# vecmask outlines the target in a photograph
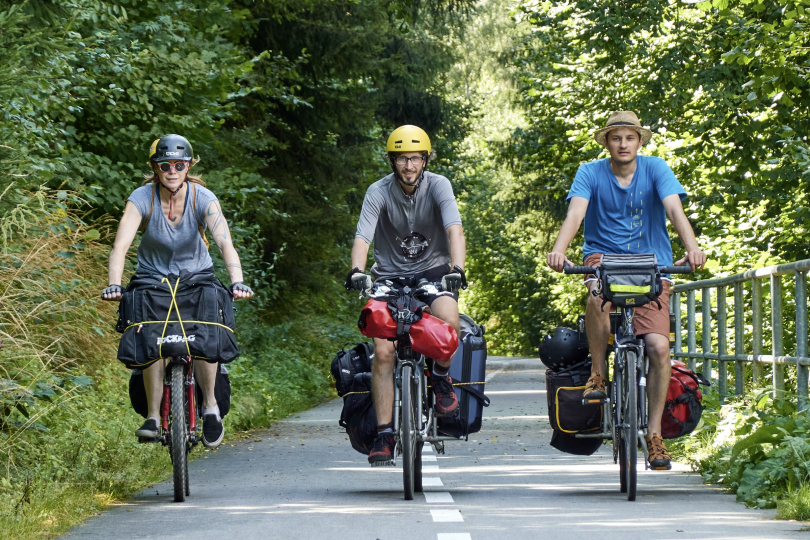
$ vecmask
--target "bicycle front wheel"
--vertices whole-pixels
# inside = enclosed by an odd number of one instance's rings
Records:
[[[175,502],[184,502],[188,488],[188,436],[187,419],[184,366],[180,364],[170,364],[171,384],[171,421],[170,428],[172,461],[173,467],[173,476],[174,498]]]
[[[638,439],[638,404],[637,381],[637,354],[633,351],[627,351],[623,382],[624,390],[624,397],[621,410],[622,416],[622,444],[625,476],[624,480],[627,490],[628,501],[635,501],[637,484],[637,461]]]
[[[418,396],[414,395],[413,370],[412,366],[406,365],[402,367],[401,376],[402,387],[401,396],[401,407],[402,421],[400,427],[402,454],[403,480],[405,500],[413,500],[415,487],[416,465],[416,441],[418,437],[416,417],[416,400]]]

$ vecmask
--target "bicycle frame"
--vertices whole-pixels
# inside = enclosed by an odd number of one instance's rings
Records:
[[[649,364],[643,339],[636,338],[632,321],[634,309],[625,307],[610,313],[611,325],[611,336],[614,346],[614,374],[611,378],[611,383],[615,378],[617,373],[623,373],[627,366],[627,352],[631,350],[636,353],[636,365],[632,367],[638,375],[635,379],[639,388],[638,397],[639,436],[642,443],[647,434],[648,421],[646,380]],[[585,403],[604,403],[602,424],[603,430],[599,433],[576,434],[575,438],[599,438],[613,440],[616,427],[613,419],[611,403],[615,403],[616,409],[621,409],[622,401],[622,395],[610,395],[603,400],[584,400]],[[646,444],[641,444],[645,457],[645,467],[648,459]],[[614,461],[617,456],[614,448]]]

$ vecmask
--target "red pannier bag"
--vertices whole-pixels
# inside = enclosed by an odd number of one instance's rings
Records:
[[[421,319],[412,325],[410,329],[410,337],[413,350],[418,353],[443,363],[448,362],[452,359],[458,347],[458,337],[454,328],[447,323],[427,313],[423,313]],[[371,299],[366,305],[361,313],[358,326],[362,334],[367,337],[383,339],[396,338],[397,325],[393,318],[386,302]]]
[[[699,385],[709,386],[709,384],[701,374],[696,374],[689,369],[686,364],[678,360],[671,360],[671,378],[667,392],[666,401],[661,424],[662,431],[661,436],[665,439],[673,439],[691,433],[699,423],[703,411],[702,396]]]

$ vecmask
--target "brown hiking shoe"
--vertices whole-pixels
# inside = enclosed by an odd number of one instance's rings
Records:
[[[671,470],[671,458],[664,444],[662,439],[659,435],[654,433],[650,437],[646,438],[647,449],[648,451],[650,468],[654,470]]]
[[[595,374],[590,376],[586,384],[583,394],[583,398],[592,399],[604,399],[606,396],[605,388],[606,382],[605,378],[597,374]]]

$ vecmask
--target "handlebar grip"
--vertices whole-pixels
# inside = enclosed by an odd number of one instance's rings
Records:
[[[563,268],[564,274],[594,274],[597,267],[589,266],[575,266],[567,265]]]
[[[692,267],[688,264],[681,266],[659,266],[659,272],[665,274],[688,274],[693,272]]]

